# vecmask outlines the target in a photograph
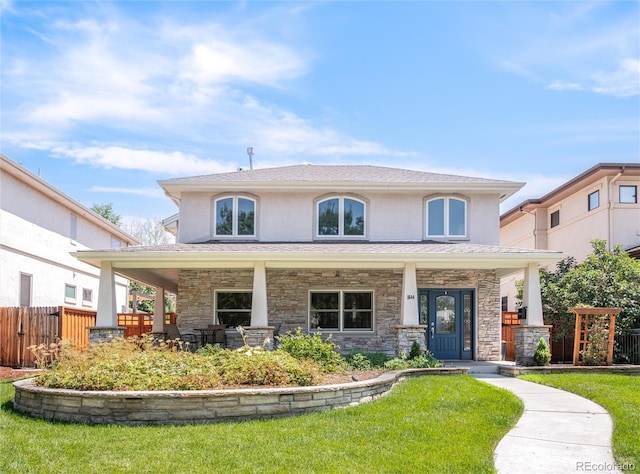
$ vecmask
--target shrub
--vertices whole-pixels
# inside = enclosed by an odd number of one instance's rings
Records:
[[[348,359],[349,364],[353,370],[372,370],[373,366],[370,360],[362,353],[353,353]]]
[[[551,353],[548,345],[545,339],[541,337],[538,343],[533,355],[533,359],[536,365],[541,366],[547,365],[551,359]]]
[[[46,387],[82,390],[194,390],[219,388],[226,384],[239,385],[245,384],[260,385],[308,385],[319,382],[320,372],[318,365],[310,361],[300,361],[285,353],[245,347],[237,352],[213,346],[206,346],[197,353],[177,349],[173,342],[169,344],[148,338],[132,339],[115,339],[111,342],[92,346],[89,351],[82,352],[68,348],[61,350],[50,370],[36,376],[36,383]]]
[[[369,352],[355,349],[347,358],[347,361],[354,370],[369,370],[379,368],[384,368],[384,364],[392,358],[384,352]],[[371,368],[359,368],[362,367],[367,367],[367,366]]]
[[[300,360],[310,359],[317,363],[323,372],[334,372],[346,369],[346,363],[342,355],[337,352],[338,346],[331,341],[331,334],[324,341],[320,333],[310,334],[302,333],[302,329],[298,327],[295,333],[288,332],[282,336],[277,336],[278,342],[278,350],[286,352]]]
[[[401,357],[392,359],[388,361],[383,365],[386,370],[401,370],[409,368],[433,368],[438,367],[442,364],[427,350],[421,355],[412,359],[408,359],[404,353]]]
[[[421,356],[423,353],[422,349],[418,341],[414,340],[411,347],[409,355],[409,359],[414,359]]]

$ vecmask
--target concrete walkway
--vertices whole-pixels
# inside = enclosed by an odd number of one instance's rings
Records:
[[[537,473],[552,474],[590,472],[606,473],[617,472],[611,446],[613,423],[606,410],[594,402],[565,391],[513,378],[494,374],[479,373],[474,375],[480,380],[510,391],[524,401],[524,412],[517,424],[499,443],[494,454],[494,460],[497,471],[502,474]]]

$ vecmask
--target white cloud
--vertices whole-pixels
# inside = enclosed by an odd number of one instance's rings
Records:
[[[148,197],[159,198],[165,198],[165,196],[160,189],[156,188],[125,188],[119,187],[97,186],[92,186],[89,191],[98,193],[102,193],[129,194]]]
[[[266,105],[261,92],[248,92],[244,87],[258,85],[284,90],[283,84],[307,74],[313,54],[296,42],[266,38],[266,32],[276,22],[286,23],[286,18],[268,17],[268,27],[255,20],[212,24],[209,19],[184,25],[160,16],[145,19],[149,22],[142,24],[118,11],[115,4],[103,9],[92,10],[85,17],[71,21],[54,18],[32,36],[48,49],[41,57],[16,57],[8,85],[21,93],[14,96],[15,106],[5,106],[5,137],[27,137],[19,146],[51,149],[55,155],[98,166],[143,169],[159,172],[204,173],[228,170],[219,163],[199,159],[194,155],[159,152],[147,144],[170,137],[177,143],[174,148],[194,143],[218,152],[223,148],[243,144],[255,146],[264,154],[297,155],[406,155],[374,141],[352,137],[329,126],[321,126],[277,105]],[[100,136],[100,143],[84,144],[77,138],[87,129]],[[128,138],[109,139],[114,132],[132,136]],[[38,145],[37,136],[47,141]],[[175,159],[181,167],[171,166]]]
[[[610,72],[599,72],[593,75],[594,84],[591,88],[593,91],[602,94],[611,95],[619,97],[630,97],[640,94],[640,60],[631,58],[621,60],[618,69]]]
[[[235,43],[218,39],[212,39],[205,43],[200,43],[193,45],[191,54],[183,60],[183,65],[180,76],[185,79],[191,80],[199,84],[222,83],[234,80],[238,80],[274,86],[284,79],[292,79],[300,76],[306,69],[305,61],[302,56],[287,46],[265,41],[251,41],[247,43]]]
[[[208,174],[229,171],[233,171],[235,167],[212,160],[205,160],[192,155],[179,152],[161,152],[146,150],[138,150],[115,146],[95,147],[71,146],[62,144],[52,147],[50,151],[56,157],[70,158],[79,164],[89,164],[93,166],[104,168],[113,168],[142,170],[159,173],[169,173],[173,175]]]

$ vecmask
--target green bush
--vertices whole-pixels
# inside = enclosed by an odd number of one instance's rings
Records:
[[[384,364],[392,358],[384,352],[369,352],[356,349],[347,357],[347,361],[354,370],[368,370],[380,368],[380,369],[384,368]],[[368,368],[360,368],[362,367],[370,367]]]
[[[399,358],[395,358],[385,362],[384,367],[387,370],[401,370],[411,368],[433,368],[438,367],[442,364],[428,351],[425,351],[424,353],[412,359],[408,359],[405,354]]]
[[[310,359],[318,364],[323,372],[333,372],[343,370],[347,367],[346,361],[341,354],[337,352],[338,346],[331,341],[331,334],[324,341],[320,333],[308,334],[302,333],[302,328],[297,328],[296,333],[288,332],[281,336],[277,336],[278,342],[278,350],[286,352],[290,354],[297,359],[302,360]]]
[[[533,355],[533,359],[536,365],[541,366],[547,365],[551,359],[551,353],[548,345],[545,339],[541,337],[535,350]]]
[[[414,359],[418,357],[422,356],[423,352],[421,347],[418,341],[414,340],[411,347],[409,355],[409,359]]]

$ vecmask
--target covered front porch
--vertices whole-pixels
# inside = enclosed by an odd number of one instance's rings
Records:
[[[499,278],[510,273],[525,270],[525,305],[528,309],[525,324],[534,327],[543,325],[537,267],[561,260],[561,253],[465,244],[420,243],[360,243],[356,244],[324,243],[205,243],[76,252],[75,257],[100,267],[101,273],[96,330],[110,331],[117,327],[113,280],[116,274],[156,287],[157,302],[163,302],[165,290],[177,294],[177,323],[181,332],[193,332],[210,324],[228,323],[227,338],[229,347],[240,346],[242,341],[235,328],[236,322],[241,321],[251,344],[259,344],[278,327],[281,334],[299,327],[304,331],[321,331],[331,336],[345,354],[355,349],[392,354],[407,353],[415,340],[425,349],[433,349],[431,337],[436,335],[439,327],[426,320],[420,296],[423,290],[468,290],[472,321],[468,344],[471,360],[500,360],[500,317]],[[154,332],[164,332],[163,318],[154,318]],[[438,309],[435,304],[430,310],[437,316]]]

